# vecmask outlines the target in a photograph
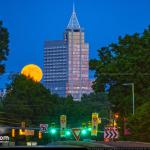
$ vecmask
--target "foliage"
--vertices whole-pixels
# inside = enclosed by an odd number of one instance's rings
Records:
[[[59,116],[63,114],[66,115],[67,115],[67,122],[68,126],[73,127],[81,127],[81,126],[83,122],[88,123],[86,122],[91,121],[91,118],[92,112],[96,112],[100,114],[100,117],[103,117],[101,116],[108,118],[109,114],[109,107],[107,106],[108,104],[107,94],[103,93],[93,94],[95,93],[93,93],[89,95],[83,95],[83,98],[82,96],[81,101],[73,101],[72,95],[65,98],[60,98],[59,104],[57,105],[56,110],[57,113],[52,117],[54,122],[55,121],[57,120],[57,124],[59,124]]]
[[[27,79],[25,76],[21,75],[16,75],[16,74],[11,76],[12,81],[11,83],[7,88],[7,93],[2,102],[3,106],[2,108],[4,113],[3,118],[4,116],[5,120],[9,119],[10,120],[9,124],[13,125],[20,126],[21,121],[25,121],[27,126],[39,126],[40,123],[48,123],[49,125],[53,122],[55,122],[57,128],[58,127],[60,126],[60,115],[67,115],[67,126],[70,127],[81,127],[82,123],[82,122],[86,122],[91,121],[91,118],[92,112],[98,112],[100,115],[100,117],[104,116],[102,117],[108,118],[109,114],[109,108],[107,107],[108,103],[108,99],[107,94],[103,93],[94,94],[86,95],[83,96],[81,101],[73,101],[73,97],[70,95],[67,97],[60,97],[56,94],[52,94],[40,83],[35,82],[31,79]],[[5,123],[8,124],[8,122]]]
[[[96,79],[93,85],[95,92],[105,91],[106,82],[110,86],[108,94],[110,103],[115,106],[112,108],[113,112],[119,112],[120,116],[119,117],[118,124],[120,128],[120,132],[121,138],[125,140],[124,134],[124,126],[123,119],[124,117],[129,118],[129,123],[128,121],[129,128],[132,134],[127,138],[133,140],[146,141],[150,141],[149,134],[150,130],[149,125],[150,124],[149,119],[149,109],[150,105],[149,101],[150,93],[150,38],[150,26],[141,34],[136,33],[132,35],[125,35],[123,38],[121,37],[118,38],[118,43],[113,43],[109,45],[98,50],[99,60],[94,59],[90,61],[90,69],[96,71],[95,75]],[[131,117],[133,104],[132,101],[132,87],[130,83],[134,83],[135,103],[135,115]],[[128,85],[123,85],[124,83],[128,83]]]
[[[83,95],[81,99],[81,103],[83,103],[84,107],[88,107],[86,109],[87,113],[86,111],[87,114],[92,114],[92,112],[96,112],[100,114],[100,117],[109,117],[110,104],[108,100],[108,96],[106,92],[105,94],[104,92],[102,93],[92,93],[89,95]]]
[[[21,75],[15,75],[14,77],[13,75],[13,80],[11,84],[7,89],[7,94],[4,99],[3,101],[3,105],[5,112],[5,118],[13,119],[14,121],[11,122],[18,122],[25,121],[29,124],[36,124],[45,119],[44,116],[47,116],[54,111],[53,106],[55,103],[55,99],[50,93],[42,84],[38,83],[35,82],[30,79],[27,79],[25,76]]]
[[[109,45],[98,50],[99,60],[94,59],[90,61],[90,66],[91,70],[95,70],[96,71],[95,75],[96,79],[94,83],[93,87],[96,93],[97,92],[105,91],[106,82],[110,85],[109,94],[109,99],[111,103],[115,106],[113,110],[114,111],[120,112],[122,115],[126,116],[132,113],[132,93],[131,86],[125,86],[122,84],[127,83],[134,83],[135,87],[135,104],[136,102],[135,108],[145,103],[150,95],[150,87],[149,89],[150,81],[150,45],[150,26],[141,34],[136,33],[132,35],[125,35],[123,38],[121,37],[118,38],[118,42],[117,44],[113,43]]]
[[[128,126],[131,131],[131,134],[129,138],[132,140],[134,140],[145,141],[150,142],[150,134],[149,136],[150,130],[150,121],[149,117],[150,111],[150,101],[147,102],[138,108],[134,116],[130,116],[128,122]]]
[[[5,71],[5,66],[3,62],[3,61],[7,60],[7,58],[9,51],[8,45],[9,43],[9,34],[6,28],[4,27],[3,26],[2,21],[0,21],[0,75],[4,73]]]

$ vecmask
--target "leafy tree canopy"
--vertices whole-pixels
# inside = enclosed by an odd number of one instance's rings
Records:
[[[130,116],[128,120],[128,128],[130,129],[131,133],[132,134],[128,137],[132,140],[134,140],[145,141],[150,142],[150,135],[149,137],[150,129],[150,125],[149,127],[150,121],[149,117],[150,111],[150,102],[146,102],[146,103],[139,107],[136,112],[134,116]]]
[[[9,43],[9,34],[6,28],[4,27],[3,26],[2,21],[0,21],[0,75],[4,73],[5,71],[5,66],[3,62],[3,61],[7,60],[7,58],[9,51],[8,45]]]
[[[109,99],[114,106],[115,104],[114,111],[118,111],[123,114],[126,115],[132,113],[132,93],[131,86],[125,86],[122,84],[127,83],[134,83],[135,87],[135,108],[136,108],[146,102],[150,96],[150,87],[149,89],[150,81],[150,29],[150,25],[147,29],[146,28],[142,34],[140,34],[136,33],[132,35],[126,35],[123,37],[119,37],[118,39],[118,43],[112,43],[109,45],[98,50],[98,52],[99,60],[94,59],[90,61],[90,69],[96,71],[95,75],[95,79],[93,87],[95,91],[96,92],[105,91],[105,85],[107,82],[110,86],[109,93]]]
[[[5,113],[5,118],[11,119],[15,119],[15,120],[11,122],[17,122],[24,121],[28,122],[30,124],[37,124],[42,121],[47,122],[46,118],[50,117],[50,114],[54,112],[54,104],[57,103],[57,100],[55,96],[51,95],[49,91],[40,83],[34,82],[33,80],[29,79],[22,75],[14,75],[12,81],[12,82],[9,87],[8,85],[7,92],[7,94],[3,100],[3,105]]]
[[[59,97],[55,94],[51,94],[49,90],[48,90],[40,83],[35,82],[31,79],[27,79],[25,76],[21,75],[13,75],[11,84],[7,87],[7,94],[4,98],[2,102],[3,106],[1,110],[1,111],[5,112],[3,116],[5,120],[9,119],[11,124],[15,125],[15,123],[20,125],[21,121],[25,121],[28,125],[32,125],[39,126],[40,123],[46,123],[51,124],[49,123],[55,122],[58,128],[60,125],[60,115],[66,115],[67,117],[67,125],[70,127],[81,127],[82,123],[86,123],[91,120],[92,113],[95,112],[99,113],[99,117],[106,118],[107,120],[102,120],[105,125],[107,121],[109,117],[109,110],[110,110],[109,106],[108,97],[106,93],[96,93],[98,94],[93,93],[89,95],[84,95],[81,100],[82,101],[73,101],[73,97],[70,95],[66,97]]]

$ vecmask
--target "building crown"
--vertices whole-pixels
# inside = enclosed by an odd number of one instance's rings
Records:
[[[73,11],[70,19],[68,24],[67,29],[80,29],[80,25],[77,18],[75,10],[75,7],[73,3]]]

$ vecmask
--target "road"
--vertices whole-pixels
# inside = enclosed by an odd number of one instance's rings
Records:
[[[122,147],[120,148],[131,147],[129,148],[134,147],[136,148],[139,147],[150,149],[150,143],[139,142],[127,141],[122,141],[110,142],[98,141],[94,141],[90,140],[92,141],[58,141],[51,143],[50,143],[46,145],[42,145],[32,146],[33,147],[42,147],[59,148],[87,148],[98,147],[111,148],[116,147],[114,148],[120,147],[118,148]],[[11,146],[14,147],[32,147],[30,146]],[[12,147],[10,146],[3,146],[6,147]]]
[[[85,148],[94,147],[123,147],[121,148],[126,147],[143,147],[150,148],[150,143],[141,142],[125,141],[108,142],[98,141],[87,141],[89,142],[81,141],[76,142],[78,141],[60,141],[56,142],[56,144],[60,145],[58,144],[65,146],[63,145],[67,145],[70,144],[68,145],[80,146]]]
[[[87,142],[83,141],[57,141],[56,144],[59,145],[65,146],[65,145],[69,147],[70,146],[77,146],[82,148],[97,147],[112,147],[103,143],[99,143],[91,141]]]
[[[67,144],[60,143],[59,145],[56,141],[56,143],[50,143],[45,146],[47,147],[51,147],[62,148],[60,147],[65,148],[82,148],[82,146],[78,145],[70,145],[69,143]]]
[[[95,143],[103,144],[107,144],[108,146],[117,147],[146,147],[150,148],[150,143],[140,142],[126,141],[120,141],[114,142],[110,142],[104,143],[106,142],[99,142],[101,141]]]

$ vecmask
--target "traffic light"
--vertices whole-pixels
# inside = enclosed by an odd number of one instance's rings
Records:
[[[56,133],[56,129],[55,128],[51,128],[50,130],[51,134],[55,134]]]
[[[101,124],[101,118],[99,116],[98,120],[98,124]]]
[[[87,133],[86,129],[82,129],[81,132],[82,135],[86,135]]]
[[[90,127],[88,127],[88,131],[91,131],[93,129]]]
[[[114,116],[115,119],[118,119],[119,117],[119,113],[115,113]]]
[[[92,124],[90,120],[88,123],[88,131],[91,131],[92,129]]]
[[[52,122],[51,124],[50,133],[52,134],[56,134],[55,122]]]
[[[25,135],[25,129],[19,129],[19,135]]]
[[[117,126],[117,121],[119,117],[119,113],[117,112],[118,113],[114,113],[113,124],[113,126]]]
[[[66,131],[66,134],[64,135],[69,136],[71,135],[71,132],[70,131]]]
[[[82,123],[82,128],[86,128],[86,123]]]
[[[15,129],[12,129],[12,137],[15,137]]]
[[[87,133],[86,127],[86,123],[82,123],[82,128],[81,133],[82,135],[86,135]]]
[[[41,139],[42,139],[42,132],[40,130],[38,133],[38,138]]]
[[[55,122],[52,122],[51,124],[51,128],[55,128]]]
[[[117,123],[114,119],[113,126],[117,126]]]

